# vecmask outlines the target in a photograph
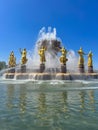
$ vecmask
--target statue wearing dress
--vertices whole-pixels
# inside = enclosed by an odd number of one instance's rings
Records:
[[[13,50],[10,54],[9,61],[8,63],[9,67],[15,67],[16,65],[16,56],[15,58]]]
[[[88,55],[88,73],[93,73],[93,60],[92,59],[93,53],[90,51]]]
[[[84,67],[84,59],[83,55],[85,55],[85,54],[82,49],[81,47],[79,51],[78,49],[79,58],[78,65],[83,65]]]
[[[66,62],[69,60],[66,58],[67,52],[67,50],[63,47],[64,48],[60,49],[61,53],[60,59],[61,67],[61,73],[66,73],[67,71],[66,66]]]
[[[21,58],[21,63],[22,65],[26,64],[28,60],[27,57],[27,53],[26,49],[21,50],[20,48]]]
[[[41,49],[39,49],[38,53],[40,57],[40,61],[42,65],[43,64],[46,62],[45,53],[46,49],[43,45]]]
[[[78,63],[79,71],[80,73],[84,73],[84,57],[85,53],[83,51],[81,47],[79,51],[78,49],[79,59]]]
[[[92,59],[93,53],[90,51],[88,55],[88,67],[94,66],[93,65],[93,60]]]
[[[42,46],[39,50],[38,53],[40,57],[40,73],[43,73],[45,69],[45,65],[46,59],[45,55],[46,47]]]
[[[64,48],[60,49],[61,53],[60,62],[61,64],[66,65],[66,62],[69,60],[66,58],[67,52],[67,50],[63,47]]]

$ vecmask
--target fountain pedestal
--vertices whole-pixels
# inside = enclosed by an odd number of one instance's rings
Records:
[[[26,73],[26,65],[21,65],[21,73]]]
[[[78,67],[79,69],[79,73],[84,73],[84,65],[80,64]]]
[[[6,78],[7,79],[13,79],[15,74],[15,68],[11,67],[13,68],[9,67],[11,68],[8,70],[8,73],[11,75],[7,75],[5,76]]]
[[[89,66],[88,69],[88,73],[93,73],[93,66]]]
[[[45,69],[45,64],[41,63],[40,66],[40,73],[43,73]]]
[[[62,64],[61,67],[61,73],[66,73],[67,72],[66,65],[67,64]]]
[[[15,68],[10,68],[10,70],[8,70],[8,73],[15,73]]]

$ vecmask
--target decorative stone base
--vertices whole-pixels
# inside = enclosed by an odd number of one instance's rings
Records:
[[[84,73],[85,72],[84,69],[84,65],[80,65],[78,66],[79,68],[79,73]]]
[[[22,65],[21,68],[21,73],[26,73],[26,65]]]
[[[45,69],[45,64],[41,63],[43,64],[40,64],[40,73],[43,73]]]
[[[89,66],[91,67],[88,67],[88,73],[93,73],[93,66]]]
[[[61,73],[66,73],[67,72],[66,65],[61,65]]]
[[[80,73],[82,74],[78,73],[71,73],[73,74],[67,73],[58,73],[54,74],[44,73],[6,73],[4,74],[6,79],[13,79],[15,76],[15,79],[20,80],[24,80],[29,79],[33,80],[31,79],[36,80],[52,80],[53,78],[51,77],[55,77],[55,80],[85,80],[98,79],[98,73]]]
[[[13,73],[7,73],[9,74],[5,74],[5,78],[8,79],[14,79],[14,75],[16,74]]]
[[[15,73],[15,68],[10,68],[10,70],[8,70],[8,73]]]

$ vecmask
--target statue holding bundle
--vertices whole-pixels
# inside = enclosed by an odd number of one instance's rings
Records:
[[[16,56],[15,58],[13,50],[10,54],[9,61],[8,63],[9,67],[15,67],[16,65]]]
[[[61,54],[60,60],[61,64],[66,65],[66,62],[69,60],[66,58],[67,52],[67,50],[63,47],[64,48],[60,49],[62,56]]]
[[[41,49],[39,49],[38,53],[40,57],[40,61],[42,64],[46,62],[45,53],[46,49],[43,45]]]
[[[21,58],[21,63],[22,65],[26,64],[28,60],[27,57],[27,52],[25,48],[22,50],[20,48]]]

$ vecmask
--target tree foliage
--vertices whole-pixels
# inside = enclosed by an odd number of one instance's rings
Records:
[[[7,66],[5,61],[0,61],[0,70],[7,68]]]

